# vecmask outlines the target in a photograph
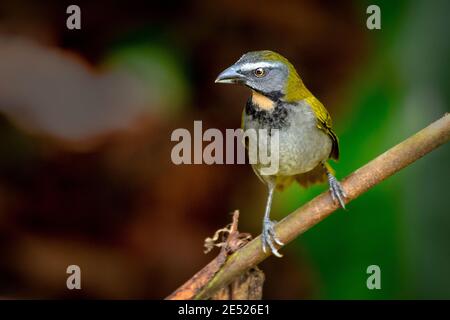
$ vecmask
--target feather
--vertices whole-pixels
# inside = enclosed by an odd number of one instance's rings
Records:
[[[305,100],[311,107],[317,119],[317,127],[325,132],[331,138],[332,142],[332,149],[330,154],[330,158],[337,160],[339,159],[339,143],[338,139],[336,135],[332,129],[332,121],[331,117],[326,109],[320,101],[311,94]]]

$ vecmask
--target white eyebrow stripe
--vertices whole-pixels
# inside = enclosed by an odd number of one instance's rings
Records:
[[[243,71],[248,71],[253,70],[258,68],[262,68],[275,67],[279,65],[279,62],[271,62],[261,61],[263,62],[247,63],[244,64],[239,68]]]

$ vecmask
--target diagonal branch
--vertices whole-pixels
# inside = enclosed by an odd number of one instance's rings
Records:
[[[342,185],[348,197],[346,202],[355,199],[369,189],[448,141],[450,137],[450,115],[446,114],[441,118],[407,139],[390,149],[354,172],[342,181]],[[200,284],[198,275],[204,274],[211,265],[215,265],[215,259],[169,296],[165,299],[207,299],[219,289],[250,268],[258,264],[269,256],[270,252],[266,254],[262,252],[260,236],[258,237],[234,253],[221,265],[219,270],[215,270],[206,283],[204,277]],[[277,224],[276,232],[282,242],[286,244],[328,216],[339,207],[331,199],[329,192],[324,192],[293,212]]]

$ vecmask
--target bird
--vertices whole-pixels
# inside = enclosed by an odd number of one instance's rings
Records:
[[[329,188],[332,199],[336,204],[345,209],[346,194],[342,186],[335,176],[334,171],[328,163],[328,159],[339,160],[339,139],[333,130],[331,116],[324,106],[307,88],[295,68],[285,57],[278,53],[270,50],[261,50],[246,53],[233,64],[218,75],[214,83],[238,84],[249,88],[251,92],[242,114],[242,129],[263,129],[270,130],[277,129],[279,134],[279,164],[278,171],[274,174],[263,174],[262,165],[258,162],[251,165],[258,178],[267,186],[267,196],[261,236],[263,253],[267,254],[268,248],[276,257],[283,257],[276,246],[282,247],[283,243],[276,234],[274,226],[277,222],[270,219],[270,214],[274,192],[285,188],[295,181],[305,187],[328,180]]]

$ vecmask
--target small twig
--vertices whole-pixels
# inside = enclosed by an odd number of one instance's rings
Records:
[[[450,115],[446,114],[440,119],[436,121],[414,135],[395,146],[354,172],[341,182],[347,196],[347,203],[361,195],[369,189],[448,141],[450,137]],[[255,266],[268,257],[270,253],[265,254],[261,248],[261,239],[258,237],[230,256],[219,256],[173,293],[166,299],[206,299],[210,297],[221,288],[225,286],[238,276]],[[324,192],[300,208],[296,210],[276,225],[276,232],[281,241],[286,244],[328,216],[339,207],[332,200],[329,192]],[[203,282],[204,278],[197,276],[209,270],[213,266],[218,266],[211,277]],[[194,287],[195,291],[185,290]]]
[[[239,211],[235,210],[233,213],[233,220],[231,224],[224,228],[218,230],[214,233],[213,237],[208,237],[205,239],[204,246],[205,247],[204,252],[206,254],[210,252],[214,247],[222,248],[229,253],[235,251],[244,245],[251,240],[251,235],[247,233],[238,233],[238,227]]]
[[[214,259],[205,267],[196,274],[179,289],[166,299],[190,299],[201,291],[206,284],[210,281],[223,265],[229,255],[244,246],[251,239],[251,235],[247,233],[238,233],[239,210],[235,210],[233,213],[232,223],[227,226],[227,227],[217,230],[212,238],[209,237],[205,239],[205,253],[210,252],[215,247],[221,248],[219,255]],[[222,239],[218,238],[222,235]]]

